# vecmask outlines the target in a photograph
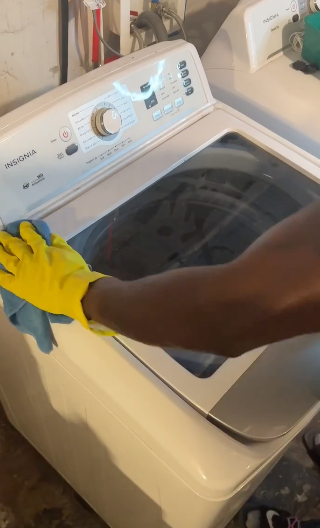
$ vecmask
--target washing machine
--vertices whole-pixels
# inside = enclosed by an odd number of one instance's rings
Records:
[[[202,61],[214,96],[219,100],[247,115],[272,131],[315,156],[320,158],[320,121],[318,117],[318,100],[320,73],[305,74],[292,68],[295,62],[302,59],[299,47],[303,33],[305,16],[319,11],[318,0],[245,0],[241,0],[230,14],[211,42],[203,56]],[[298,38],[295,44],[296,52],[292,46],[296,34]]]
[[[232,261],[270,227],[320,197],[320,161],[213,98],[199,57],[193,45],[180,41],[158,44],[92,72],[51,92],[0,119],[0,215],[2,228],[20,218],[43,219],[75,248],[94,269],[126,281],[186,266],[217,265]],[[9,420],[112,528],[204,528],[225,526],[285,452],[286,447],[319,411],[320,335],[309,335],[259,348],[236,359],[225,359],[216,354],[147,346],[122,336],[104,337],[84,329],[79,323],[52,326],[57,347],[48,355],[41,353],[32,337],[18,333],[0,309],[0,397]]]

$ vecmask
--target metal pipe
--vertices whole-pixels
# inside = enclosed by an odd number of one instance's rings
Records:
[[[141,34],[139,30],[135,24],[133,23],[135,22],[131,22],[130,26],[130,30],[131,34],[135,36],[137,40],[139,45],[139,49],[143,49],[144,47],[144,42]]]
[[[183,23],[183,21],[177,13],[171,9],[166,7],[162,5],[161,4],[158,8],[158,13],[160,10],[160,14],[166,16],[175,20],[179,27],[185,41],[186,40],[187,42],[187,38]]]

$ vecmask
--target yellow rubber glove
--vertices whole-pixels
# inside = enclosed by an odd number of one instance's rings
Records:
[[[42,310],[58,315],[65,315],[80,322],[84,327],[90,328],[82,307],[82,300],[88,289],[89,284],[105,276],[99,273],[91,272],[82,257],[75,251],[61,238],[55,234],[51,235],[51,247],[47,246],[46,242],[36,231],[32,224],[28,222],[22,222],[20,228],[21,239],[13,237],[4,231],[0,232],[0,262],[9,272],[0,270],[0,285],[4,288]]]

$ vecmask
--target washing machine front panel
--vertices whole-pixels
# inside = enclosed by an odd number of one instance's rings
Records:
[[[125,280],[133,280],[183,267],[220,265],[234,260],[265,232],[279,222],[318,198],[320,193],[319,185],[240,134],[228,132],[142,192],[124,203],[69,241],[96,271]],[[312,337],[311,341],[295,340],[268,348],[264,353],[254,352],[256,359],[210,411],[209,419],[255,440],[267,440],[285,433],[317,402],[317,397],[304,384],[309,371],[308,365],[317,363],[313,353],[311,362],[305,362],[305,375],[299,383],[301,355],[308,349],[316,350],[319,339]],[[178,378],[182,369],[191,382],[214,384],[238,367],[241,359],[228,361],[219,355],[167,348],[154,353],[161,359],[165,351]],[[134,355],[141,346],[126,338],[119,339]],[[272,399],[268,398],[268,382],[271,376],[277,388]],[[244,412],[239,412],[238,404],[242,399]],[[193,404],[197,404],[185,394],[181,394]],[[179,392],[179,388],[165,380],[173,388]],[[207,409],[199,409],[206,415]],[[296,396],[297,404],[292,404]]]
[[[0,119],[0,224],[6,225],[17,218],[46,214],[93,186],[168,138],[212,110],[214,101],[197,52],[192,45],[180,41],[162,43],[129,56],[91,72],[29,103]],[[188,72],[188,78],[182,78],[182,72]]]

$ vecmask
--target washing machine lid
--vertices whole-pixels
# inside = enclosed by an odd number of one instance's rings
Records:
[[[131,280],[185,266],[217,265],[231,261],[240,254],[264,232],[280,221],[318,198],[320,194],[319,185],[239,133],[228,132],[142,192],[129,200],[69,241],[97,271],[126,280]],[[267,441],[285,434],[317,403],[318,398],[309,382],[310,374],[320,373],[319,337],[311,336],[261,348],[236,359],[228,360],[217,355],[181,350],[161,349],[144,345],[123,337],[117,338],[120,342],[175,391],[210,420],[237,434],[253,440]]]

